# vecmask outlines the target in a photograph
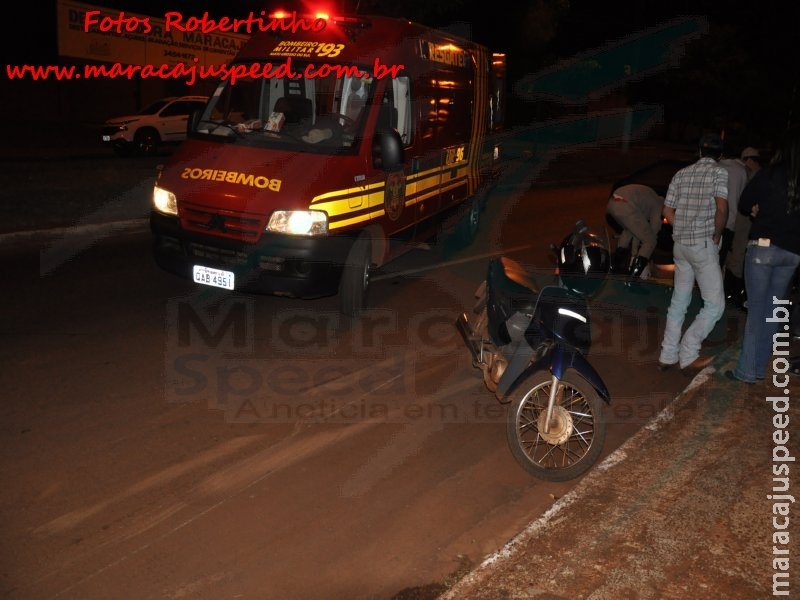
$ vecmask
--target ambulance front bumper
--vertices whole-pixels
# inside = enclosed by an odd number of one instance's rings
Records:
[[[233,289],[256,293],[303,298],[314,298],[336,294],[344,262],[354,240],[348,236],[308,237],[266,233],[255,243],[246,243],[206,234],[186,231],[180,227],[178,219],[153,211],[150,216],[150,226],[155,237],[153,249],[156,262],[162,269],[184,278],[192,280],[195,266],[233,273]]]

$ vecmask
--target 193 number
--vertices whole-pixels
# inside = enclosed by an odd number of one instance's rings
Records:
[[[344,44],[324,43],[320,43],[317,47],[316,54],[321,57],[328,57],[330,58],[338,56],[344,48]]]

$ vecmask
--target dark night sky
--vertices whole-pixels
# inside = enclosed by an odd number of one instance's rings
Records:
[[[800,2],[772,0],[748,1],[672,0],[666,3],[647,0],[615,0],[609,3],[590,0],[494,0],[476,8],[469,0],[407,0],[393,3],[396,16],[404,16],[428,25],[439,27],[455,24],[468,25],[472,39],[508,54],[509,81],[545,68],[556,62],[627,37],[683,16],[701,16],[707,19],[716,45],[701,48],[704,55],[693,58],[700,69],[686,78],[697,77],[697,89],[717,85],[721,89],[709,90],[707,102],[727,103],[737,100],[741,93],[759,95],[761,103],[742,107],[738,111],[757,115],[774,110],[770,100],[776,93],[788,97],[800,78],[797,42],[797,28],[800,21]],[[160,17],[167,11],[175,10],[187,15],[200,15],[206,6],[212,16],[244,17],[249,13],[284,8],[300,10],[310,0],[290,0],[280,4],[271,0],[229,0],[224,3],[200,0],[98,0],[85,3]],[[5,63],[50,64],[56,60],[55,0],[49,0],[51,15],[37,6],[38,20],[27,19],[28,39],[39,39],[39,43],[22,43],[3,37]],[[333,6],[360,2],[365,14],[377,0],[334,0]]]
[[[672,0],[668,2],[654,2],[650,0],[615,0],[611,2],[598,2],[594,0],[492,0],[490,13],[485,7],[472,8],[475,2],[453,0],[435,6],[457,5],[447,12],[425,13],[424,7],[431,7],[430,0],[395,3],[399,14],[433,26],[442,26],[454,23],[468,23],[473,39],[509,53],[529,45],[532,35],[521,16],[533,6],[567,5],[545,50],[549,57],[563,57],[592,48],[684,15],[703,15],[715,26],[729,26],[738,29],[743,44],[763,59],[780,58],[776,50],[790,49],[797,55],[796,33],[800,17],[800,3],[791,1],[765,0],[758,2],[735,0],[724,2],[704,0]],[[100,0],[86,3],[161,17],[166,11],[175,10],[188,15],[200,15],[206,9],[213,16],[243,16],[252,11],[282,7],[299,10],[309,0],[288,0],[282,3],[264,0],[229,0],[223,4],[206,0]],[[45,11],[37,10],[38,17],[24,20],[26,30],[43,40],[39,44],[21,43],[4,37],[4,54],[7,62],[30,62],[55,54],[55,2],[51,0],[52,12],[48,20]],[[350,6],[360,0],[346,0]],[[334,6],[341,6],[341,1],[333,1]]]

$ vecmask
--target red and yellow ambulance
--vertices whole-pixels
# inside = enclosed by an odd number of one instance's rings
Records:
[[[492,134],[502,128],[504,56],[491,54],[481,45],[405,20],[383,17],[292,17],[294,23],[255,33],[230,64],[202,113],[190,118],[188,138],[161,168],[155,185],[151,218],[155,256],[160,267],[204,285],[302,298],[339,294],[342,313],[356,316],[365,306],[370,272],[436,232],[445,218],[463,210],[466,234],[475,234],[484,194],[499,160]]]

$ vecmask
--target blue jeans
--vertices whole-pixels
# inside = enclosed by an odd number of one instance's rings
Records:
[[[744,264],[744,274],[748,300],[748,312],[739,360],[733,374],[740,380],[752,383],[766,377],[766,370],[772,356],[774,335],[786,326],[786,350],[790,339],[788,333],[790,305],[774,303],[773,297],[787,302],[789,298],[789,288],[793,276],[800,262],[800,255],[794,254],[775,246],[764,247],[758,246],[749,246],[746,252]],[[778,307],[785,307],[785,311],[776,311],[774,317],[786,317],[786,323],[766,321],[773,318],[773,311]]]
[[[670,305],[667,312],[665,329],[659,361],[666,364],[678,363],[682,369],[699,357],[701,345],[724,313],[725,305],[722,271],[720,267],[718,249],[711,239],[694,246],[686,246],[678,243],[674,244],[673,252],[675,269],[674,276],[674,285]],[[695,280],[699,288],[703,305],[690,326],[682,333],[685,317],[692,298]]]

